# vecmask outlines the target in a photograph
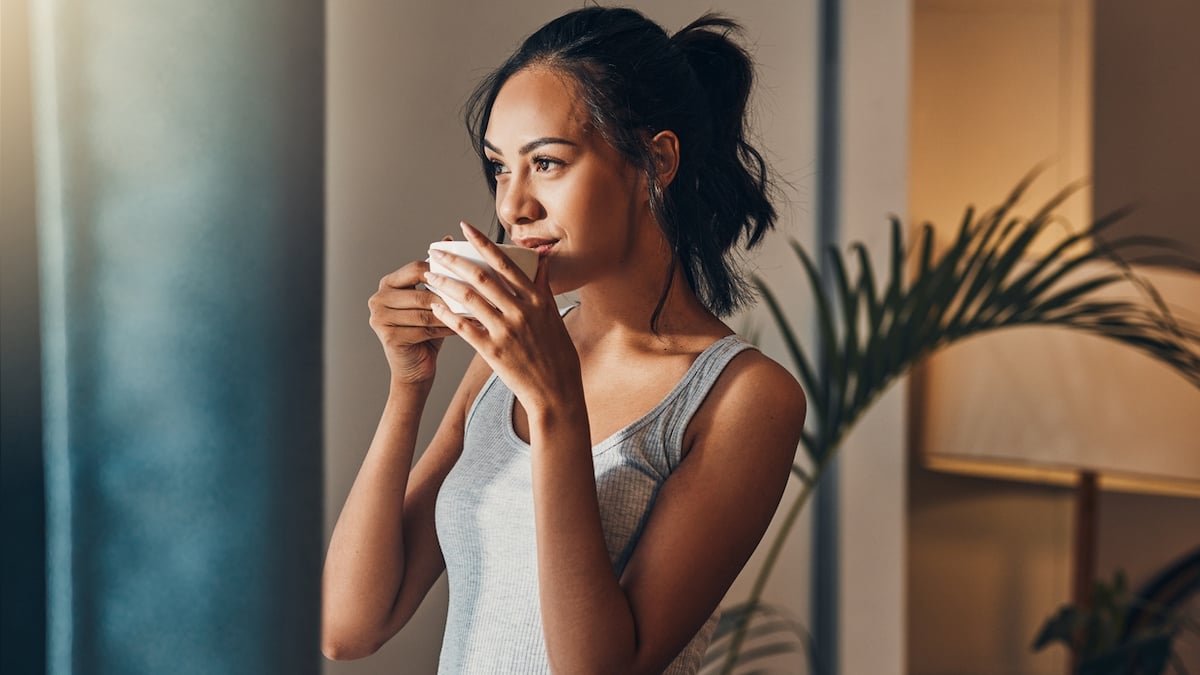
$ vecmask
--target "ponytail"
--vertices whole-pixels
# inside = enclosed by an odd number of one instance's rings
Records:
[[[770,197],[772,191],[766,161],[746,138],[747,107],[753,84],[753,63],[744,49],[730,39],[728,34],[740,32],[740,25],[728,18],[709,12],[681,30],[671,38],[690,66],[707,118],[699,144],[692,143],[692,152],[698,154],[690,180],[676,180],[667,191],[682,224],[676,238],[680,242],[678,259],[684,264],[685,277],[704,302],[720,316],[733,312],[752,296],[728,254],[743,236],[746,248],[754,247],[773,226],[777,216]]]

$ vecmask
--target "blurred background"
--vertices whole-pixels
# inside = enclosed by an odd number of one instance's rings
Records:
[[[206,7],[171,2],[1,0],[2,107],[0,226],[4,547],[2,672],[435,673],[445,609],[444,578],[406,629],[369,659],[327,663],[316,648],[318,573],[327,537],[375,428],[386,395],[387,367],[367,320],[366,302],[381,276],[417,257],[463,219],[490,226],[493,210],[462,124],[461,107],[472,87],[532,30],[579,3],[282,2]],[[952,235],[967,205],[995,205],[1035,164],[1047,163],[1021,210],[1026,215],[1073,179],[1091,181],[1061,212],[1069,229],[1132,201],[1140,210],[1115,226],[1117,234],[1154,234],[1200,250],[1200,223],[1192,206],[1200,176],[1197,4],[1186,0],[1127,3],[1103,0],[753,0],[723,7],[689,0],[652,0],[636,6],[672,32],[712,8],[739,19],[760,71],[752,110],[760,147],[782,180],[780,227],[746,263],[772,287],[802,338],[813,336],[813,309],[803,270],[787,245],[862,242],[883,260],[890,215]],[[962,346],[925,365],[879,400],[844,443],[840,459],[788,538],[765,597],[812,628],[827,672],[931,675],[1065,672],[1065,650],[1030,650],[1041,623],[1071,598],[1077,468],[1105,473],[1110,459],[1053,458],[1046,442],[1010,450],[1013,465],[1041,459],[1067,471],[1067,478],[962,468],[933,460],[1004,442],[977,432],[982,414],[961,391],[996,391],[981,366],[989,357]],[[1181,479],[1186,488],[1100,489],[1096,511],[1095,574],[1104,579],[1123,569],[1134,587],[1199,545],[1200,407],[1190,407],[1153,470]],[[418,446],[428,440],[470,355],[453,339],[445,347]],[[793,365],[768,314],[760,307],[729,320],[781,363]],[[745,598],[764,557],[759,551],[728,595],[731,603]],[[812,672],[802,656],[782,655],[773,672]],[[1027,398],[1028,408],[1048,408],[1061,392],[1046,390]],[[1186,276],[1180,299],[1200,297],[1194,276]],[[1195,636],[1179,652],[1197,670]],[[1137,467],[1140,450],[1109,450]]]

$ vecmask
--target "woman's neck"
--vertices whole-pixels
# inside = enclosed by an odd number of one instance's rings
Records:
[[[580,306],[572,311],[568,327],[580,352],[609,347],[637,349],[670,350],[678,349],[691,350],[689,338],[707,338],[727,334],[729,329],[702,305],[689,286],[681,270],[676,266],[672,276],[671,285],[660,311],[655,331],[650,326],[661,297],[666,279],[666,268],[659,268],[656,274],[644,270],[636,280],[633,274],[608,283],[595,282],[578,290]]]

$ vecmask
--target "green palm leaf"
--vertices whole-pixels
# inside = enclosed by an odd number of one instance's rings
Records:
[[[725,666],[720,662],[726,653],[724,646],[739,633],[744,641],[745,649],[740,652],[737,666],[746,666],[762,659],[788,654],[802,654],[812,670],[814,662],[813,642],[811,634],[783,608],[761,603],[752,604],[744,603],[725,609],[711,639],[710,648],[701,665],[700,673],[714,672],[714,668]]]
[[[823,284],[818,267],[799,242],[790,241],[814,298],[816,331],[826,372],[817,371],[772,291],[762,279],[753,278],[810,398],[810,417],[816,431],[805,431],[801,441],[812,469],[793,468],[804,486],[787,511],[740,616],[710,649],[710,659],[723,661],[722,673],[782,646],[773,641],[741,651],[748,636],[765,637],[794,627],[769,622],[756,631],[749,627],[782,546],[816,483],[847,432],[892,383],[931,353],[964,338],[997,329],[1032,325],[1064,327],[1117,341],[1164,362],[1200,389],[1200,329],[1177,322],[1160,295],[1123,260],[1120,253],[1134,246],[1158,247],[1180,260],[1178,244],[1158,237],[1134,236],[1107,242],[1100,235],[1129,212],[1126,208],[1099,218],[1083,231],[1064,236],[1056,246],[1038,256],[1031,253],[1033,242],[1058,220],[1056,209],[1081,187],[1075,183],[1058,192],[1028,220],[1011,214],[1036,176],[1037,169],[1021,180],[1004,202],[976,218],[974,208],[967,208],[954,241],[942,253],[935,253],[933,227],[922,226],[914,250],[905,251],[900,220],[893,218],[886,286],[878,291],[871,256],[860,243],[849,248],[858,263],[854,277],[838,249],[828,251],[832,282]],[[1139,290],[1145,302],[1115,301],[1096,297],[1097,292],[1123,284]],[[915,257],[915,274],[906,282],[904,270]],[[1084,253],[1075,252],[1083,241],[1094,245]]]

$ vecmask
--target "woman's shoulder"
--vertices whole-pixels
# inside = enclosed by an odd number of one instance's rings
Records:
[[[713,316],[711,321],[681,343],[681,352],[698,358],[707,353],[714,352],[725,355],[721,360],[728,359],[713,385],[713,392],[719,395],[715,399],[732,397],[740,401],[780,405],[789,412],[803,414],[805,403],[805,395],[795,377],[786,368],[758,349],[756,345],[739,335]]]
[[[755,348],[742,350],[729,364],[716,385],[723,386],[734,399],[741,401],[752,401],[760,405],[777,405],[786,411],[803,413],[806,402],[805,394],[795,377],[783,366],[759,350]]]
[[[757,349],[743,349],[728,362],[690,424],[684,446],[691,448],[697,442],[713,441],[736,445],[736,438],[746,438],[749,429],[754,437],[787,439],[798,438],[804,423],[807,407],[805,393],[796,379],[787,369]],[[796,446],[785,443],[779,446],[781,452],[793,451]]]

